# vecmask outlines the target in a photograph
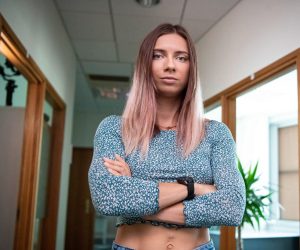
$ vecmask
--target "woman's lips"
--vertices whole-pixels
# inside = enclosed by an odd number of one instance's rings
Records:
[[[166,83],[173,84],[171,83],[176,83],[178,79],[173,77],[162,77],[161,80]]]

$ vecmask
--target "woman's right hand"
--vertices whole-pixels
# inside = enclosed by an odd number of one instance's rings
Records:
[[[217,191],[216,187],[214,186],[216,185],[204,184],[195,183],[194,185],[195,195],[198,196],[199,196],[210,193]]]
[[[108,158],[104,157],[103,156],[104,164],[104,165],[111,174],[118,176],[126,176],[131,177],[131,171],[129,166],[122,157],[121,157],[117,154],[115,154],[115,160],[112,160]]]

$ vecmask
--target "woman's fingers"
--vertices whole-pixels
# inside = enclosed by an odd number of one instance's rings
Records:
[[[115,157],[118,162],[122,164],[121,165],[125,170],[125,175],[127,176],[131,176],[131,170],[127,163],[126,163],[124,159],[117,154],[115,154]]]
[[[131,176],[131,172],[129,167],[127,163],[118,155],[116,155],[116,160],[112,160],[108,158],[104,157],[103,158],[105,167],[109,170],[111,170],[113,171],[109,171],[115,175],[127,176]]]
[[[113,170],[121,173],[123,169],[121,166],[117,165],[117,163],[113,163],[105,161],[104,164],[106,167]]]
[[[117,154],[115,154],[115,158],[119,161],[127,165],[127,164],[124,159]]]
[[[119,161],[109,159],[109,158],[104,157],[103,160],[108,163],[110,164],[121,165],[119,162]]]
[[[121,174],[118,174],[120,173],[116,171],[109,168],[108,167],[108,171],[112,174],[117,176],[121,176]]]

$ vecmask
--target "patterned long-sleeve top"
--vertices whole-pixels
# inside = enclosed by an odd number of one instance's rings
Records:
[[[96,132],[94,140],[94,152],[92,161],[89,171],[89,182],[91,195],[96,211],[102,215],[115,216],[120,216],[120,224],[129,224],[138,223],[143,216],[157,213],[159,209],[159,190],[158,186],[159,182],[175,182],[177,177],[192,176],[195,182],[205,184],[214,184],[217,191],[196,197],[188,201],[183,201],[184,207],[185,227],[208,227],[216,225],[227,225],[236,226],[241,223],[245,207],[245,188],[243,180],[236,166],[235,143],[229,130],[225,124],[213,120],[207,121],[205,137],[192,153],[185,159],[176,145],[176,130],[162,130],[152,138],[147,156],[143,158],[138,150],[125,157],[125,151],[121,135],[121,116],[109,116],[101,122]],[[103,163],[103,156],[114,160],[115,154],[119,154],[130,167],[132,176],[116,176],[109,173]]]

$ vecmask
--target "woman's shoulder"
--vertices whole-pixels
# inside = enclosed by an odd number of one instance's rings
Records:
[[[121,116],[117,115],[111,115],[109,116],[108,116],[103,119],[102,119],[101,123],[108,124],[113,124],[120,123],[121,121]]]
[[[206,136],[214,140],[230,136],[230,137],[232,136],[230,131],[227,125],[224,123],[220,121],[215,120],[205,119],[206,129]]]
[[[115,115],[110,115],[101,120],[101,121],[98,127],[98,130],[107,131],[116,130],[120,130],[121,124],[121,116]]]
[[[211,119],[205,118],[204,117],[204,122],[208,130],[209,129],[217,130],[225,126],[226,127],[227,127],[223,122]]]

